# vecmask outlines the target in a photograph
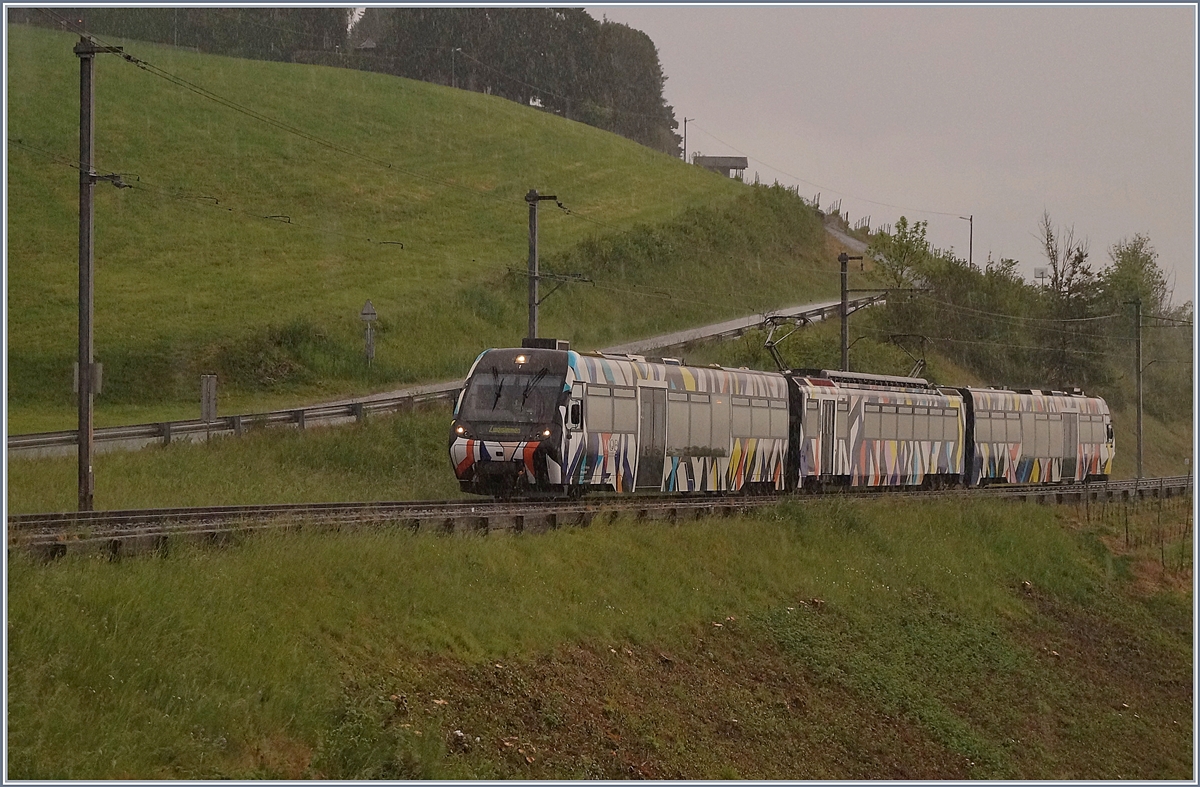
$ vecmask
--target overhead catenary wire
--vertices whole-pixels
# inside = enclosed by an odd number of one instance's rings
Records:
[[[1064,351],[1075,354],[1125,358],[1132,358],[1133,354],[1124,354],[1101,350],[1087,350],[1071,347],[1066,348],[1031,345],[1020,345],[1008,343],[989,341],[962,339],[950,337],[923,336],[929,342],[944,342],[956,344],[973,345],[1004,348],[1049,353],[1059,353]],[[859,329],[860,333],[886,337],[893,336],[892,332],[868,329]]]

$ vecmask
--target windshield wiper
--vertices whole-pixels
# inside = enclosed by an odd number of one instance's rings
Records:
[[[496,389],[492,407],[491,409],[495,410],[501,396],[503,384],[503,378],[501,378],[497,367],[493,367],[492,372],[493,379],[496,383]]]
[[[527,398],[533,387],[547,375],[547,370],[543,367],[526,385],[522,397],[521,403],[524,407]]]

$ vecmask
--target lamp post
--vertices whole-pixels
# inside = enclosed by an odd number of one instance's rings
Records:
[[[695,119],[685,117],[684,120],[683,151],[683,157],[686,164],[687,161],[687,123],[690,121],[694,121]]]
[[[970,216],[966,217],[959,216],[960,219],[968,221],[970,225],[969,246],[969,264],[973,264],[973,213]]]

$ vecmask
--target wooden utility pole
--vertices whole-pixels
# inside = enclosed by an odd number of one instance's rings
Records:
[[[537,339],[538,331],[538,306],[539,302],[538,293],[538,213],[537,207],[539,201],[548,200],[557,201],[557,197],[553,195],[539,195],[536,189],[531,189],[525,197],[529,207],[529,267],[528,276],[529,280],[528,299],[528,339]]]

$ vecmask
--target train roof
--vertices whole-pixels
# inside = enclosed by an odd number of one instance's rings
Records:
[[[798,369],[791,372],[792,377],[802,377],[817,380],[826,380],[836,383],[858,386],[913,389],[928,391],[936,391],[937,387],[924,378],[909,377],[875,374],[868,374],[837,370],[819,369]]]

